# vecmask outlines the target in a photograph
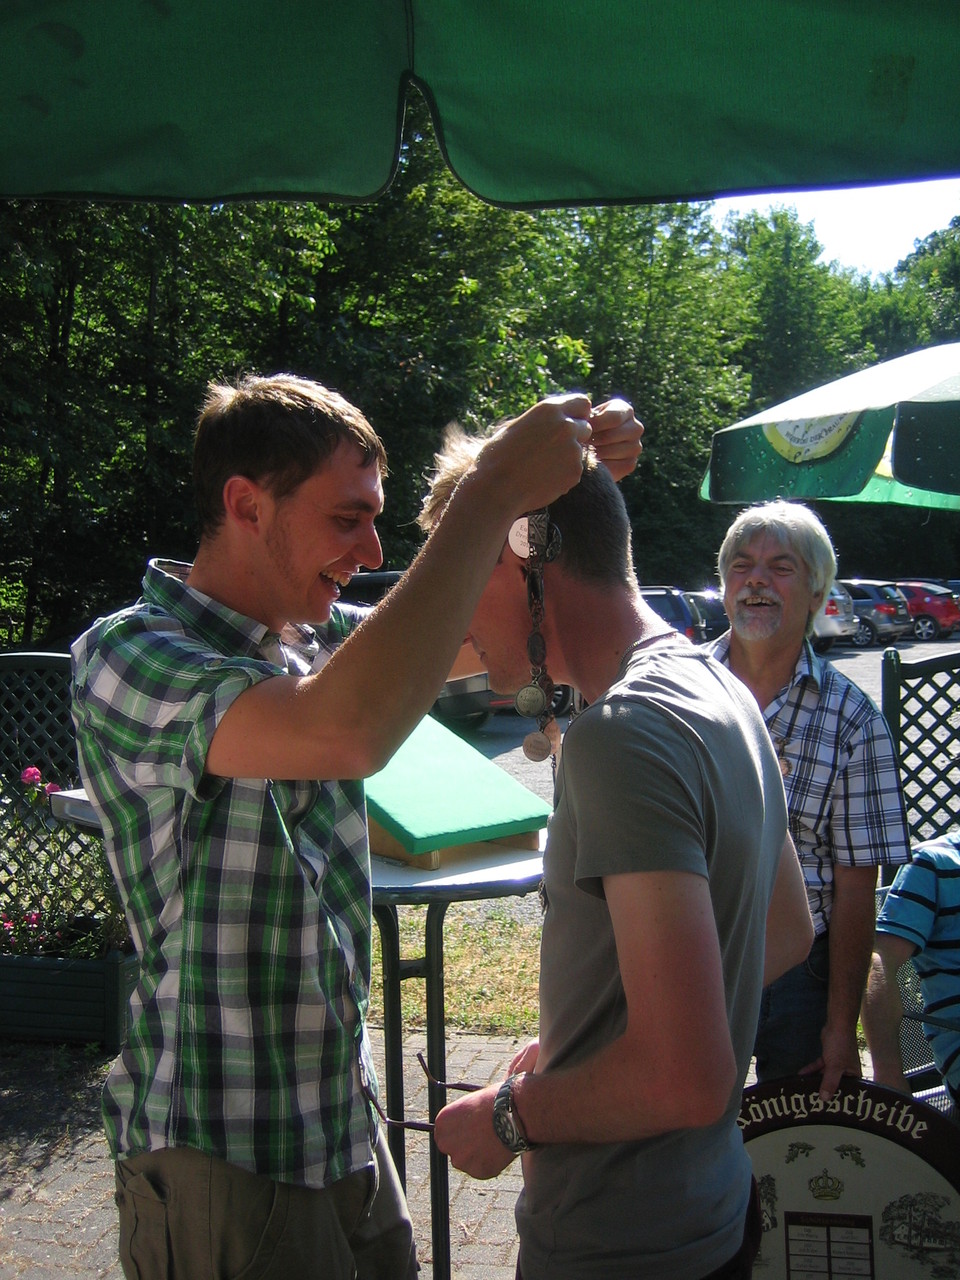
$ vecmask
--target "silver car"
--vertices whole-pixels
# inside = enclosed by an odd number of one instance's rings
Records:
[[[831,588],[827,598],[815,618],[812,639],[815,650],[819,653],[825,653],[830,649],[836,640],[851,640],[857,633],[859,622],[850,593],[841,583],[835,582]]]
[[[863,579],[850,579],[843,582],[853,598],[860,625],[852,641],[859,647],[867,647],[877,643],[895,641],[912,632],[913,624],[904,597],[891,580]]]

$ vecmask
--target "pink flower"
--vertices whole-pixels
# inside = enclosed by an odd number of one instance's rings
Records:
[[[42,778],[40,770],[35,765],[24,769],[21,774],[20,780],[24,785],[31,786],[37,786],[41,784]]]
[[[48,782],[44,787],[44,794],[48,796],[61,791],[61,787],[54,782]]]

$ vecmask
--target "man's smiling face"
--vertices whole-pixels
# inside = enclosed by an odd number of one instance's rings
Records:
[[[740,548],[731,560],[724,582],[724,604],[733,629],[743,642],[766,640],[778,634],[784,639],[796,640],[798,648],[805,634],[809,617],[822,603],[822,593],[811,592],[807,566],[798,555],[769,533],[760,533]]]
[[[384,561],[374,522],[383,508],[383,492],[379,469],[374,463],[365,464],[359,447],[349,442],[340,444],[326,465],[278,503],[267,492],[264,497],[264,549],[267,560],[263,588],[268,600],[268,616],[262,617],[277,630],[284,620],[319,624],[328,620],[333,602],[339,598],[340,588],[362,567],[375,569]]]

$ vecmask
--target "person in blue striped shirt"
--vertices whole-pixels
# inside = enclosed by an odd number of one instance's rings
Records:
[[[916,847],[912,861],[899,869],[877,918],[874,954],[861,1016],[877,1083],[909,1092],[900,1056],[899,1035],[902,1007],[897,978],[901,966],[911,958],[919,976],[925,1016],[936,1020],[923,1025],[937,1066],[956,1105],[960,1104],[960,832],[955,832]]]

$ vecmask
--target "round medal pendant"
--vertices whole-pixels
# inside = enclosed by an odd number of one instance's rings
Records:
[[[520,689],[515,697],[515,708],[520,715],[531,718],[538,718],[547,707],[547,698],[543,690],[536,684],[530,684]]]
[[[508,534],[508,544],[512,551],[521,559],[527,561],[529,554],[529,533],[528,518],[524,516],[513,523]]]
[[[552,753],[550,740],[544,732],[538,731],[533,731],[524,738],[522,745],[522,749],[526,758],[533,762],[540,762],[547,759]]]

